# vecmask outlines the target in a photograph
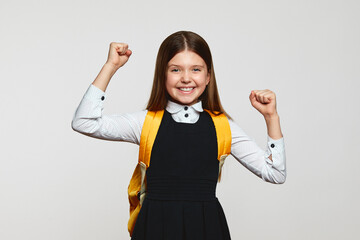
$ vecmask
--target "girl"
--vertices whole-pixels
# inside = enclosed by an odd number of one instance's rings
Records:
[[[264,116],[267,126],[267,148],[264,152],[230,117],[223,109],[218,93],[210,49],[204,39],[197,34],[189,31],[179,31],[168,36],[161,45],[157,56],[153,86],[146,110],[131,113],[112,115],[102,115],[105,92],[110,80],[117,70],[127,62],[132,52],[125,43],[111,42],[107,61],[96,78],[88,88],[73,117],[72,128],[76,131],[91,137],[103,139],[130,142],[139,145],[142,127],[148,111],[165,110],[151,152],[151,163],[146,172],[147,192],[130,239],[166,240],[185,239],[227,240],[231,239],[225,215],[220,203],[215,195],[219,165],[217,157],[217,135],[210,113],[223,114],[227,117],[231,131],[231,155],[253,173],[267,182],[279,184],[284,183],[286,178],[284,140],[281,132],[279,116],[276,110],[276,102],[275,93],[269,90],[253,90],[249,96],[252,106]]]

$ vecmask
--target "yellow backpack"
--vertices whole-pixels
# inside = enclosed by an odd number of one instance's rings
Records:
[[[150,162],[151,152],[161,121],[164,113],[164,109],[159,111],[148,111],[143,126],[140,139],[139,158],[128,187],[128,197],[130,205],[130,217],[128,223],[128,230],[131,237],[139,213],[146,194],[146,170],[149,166]],[[224,114],[216,115],[205,109],[211,116],[215,126],[217,138],[218,147],[219,175],[218,182],[220,182],[221,176],[221,171],[225,158],[230,154],[231,148],[231,132],[229,123],[227,118]]]

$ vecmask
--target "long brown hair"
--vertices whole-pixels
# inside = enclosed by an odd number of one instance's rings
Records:
[[[217,115],[223,113],[230,119],[232,118],[226,113],[221,104],[216,82],[216,81],[211,52],[207,42],[202,37],[195,33],[190,31],[179,31],[170,35],[161,43],[157,56],[152,91],[146,109],[151,111],[164,110],[170,97],[166,90],[165,84],[167,67],[168,63],[176,54],[185,50],[193,51],[201,57],[206,63],[208,72],[210,75],[210,81],[202,94],[199,98],[202,102],[203,108],[208,110]]]

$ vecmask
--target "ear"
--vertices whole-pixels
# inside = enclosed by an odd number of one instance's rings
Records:
[[[210,78],[211,74],[209,73],[207,73],[206,81],[206,85],[208,85],[210,81]]]

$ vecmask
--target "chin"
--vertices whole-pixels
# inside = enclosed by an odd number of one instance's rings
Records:
[[[182,101],[180,102],[184,105],[191,105],[197,102],[196,100],[189,100],[187,101]]]
[[[189,99],[191,100],[179,99],[172,99],[170,100],[179,104],[186,105],[190,105],[196,102],[195,100]]]

